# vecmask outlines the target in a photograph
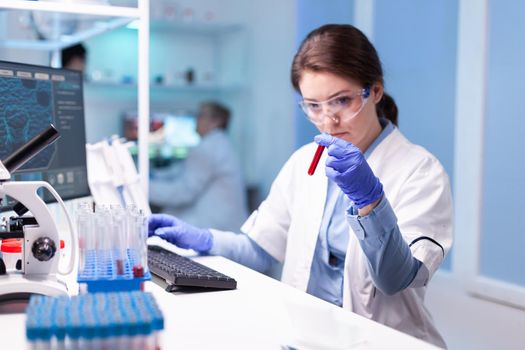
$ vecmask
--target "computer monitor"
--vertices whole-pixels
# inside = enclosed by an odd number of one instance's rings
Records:
[[[150,116],[150,135],[149,156],[154,162],[152,167],[162,167],[167,165],[173,160],[179,160],[186,157],[191,148],[195,147],[200,141],[200,137],[196,130],[196,118],[193,112],[183,110],[172,112],[152,112]],[[130,111],[124,114],[123,125],[123,133],[125,138],[130,141],[136,141],[138,136],[137,115],[136,111]],[[129,149],[133,155],[136,155],[136,149]]]
[[[53,124],[60,133],[60,138],[29,161],[12,175],[12,180],[41,180],[49,182],[64,200],[82,197],[90,195],[87,178],[85,143],[86,143],[84,114],[82,73],[77,71],[0,61],[0,159],[5,159],[14,151],[45,129],[49,124]],[[41,194],[46,202],[53,201],[53,197],[46,191]]]
[[[199,142],[200,138],[198,133],[196,131],[196,117],[190,114],[180,113],[182,114],[165,114],[163,117],[164,136],[167,144],[173,147],[186,147],[190,148],[196,146]]]
[[[196,146],[200,141],[200,137],[196,130],[196,118],[192,113],[179,112],[177,113],[168,113],[162,114],[163,125],[164,143],[159,149],[159,156],[165,159],[182,159],[186,157],[190,149]]]

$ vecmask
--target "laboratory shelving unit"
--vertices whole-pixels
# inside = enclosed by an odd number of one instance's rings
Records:
[[[7,48],[19,48],[37,50],[46,50],[55,53],[52,66],[59,66],[58,57],[61,49],[122,26],[132,21],[136,21],[138,33],[138,77],[136,87],[138,91],[137,99],[138,103],[138,164],[142,187],[147,197],[148,190],[148,175],[149,171],[148,150],[149,115],[150,94],[149,85],[149,0],[137,0],[135,7],[118,6],[85,2],[2,0],[0,4],[0,11],[32,11],[56,14],[53,18],[55,31],[52,39],[42,40],[14,40],[5,39],[0,41],[0,47]],[[79,20],[85,20],[87,16],[92,19],[92,26],[73,33],[62,34],[58,32],[60,28],[61,14],[68,14],[68,19],[77,16]]]
[[[242,21],[222,20],[206,20],[196,16],[190,20],[180,17],[170,18],[150,18],[150,106],[151,116],[160,115],[186,116],[193,115],[201,102],[213,100],[221,102],[231,110],[233,116],[229,131],[233,144],[237,148],[242,164],[249,164],[244,160],[250,158],[243,146],[246,141],[245,132],[250,115],[250,90],[248,69],[249,65],[248,52],[250,45],[250,29]],[[135,27],[133,23],[106,35],[94,38],[85,43],[89,53],[93,54],[86,72],[85,97],[95,102],[93,106],[100,106],[89,111],[94,116],[102,110],[110,117],[105,125],[91,125],[87,135],[93,143],[98,135],[118,133],[122,133],[122,123],[126,115],[132,116],[136,112],[130,104],[136,97],[136,81],[132,64],[127,65],[125,59],[127,50],[135,50],[135,43],[130,37],[134,35]],[[189,69],[193,70],[193,81],[188,81],[185,74]],[[111,106],[104,103],[109,95],[112,101]],[[156,148],[152,147],[149,155],[153,157]],[[152,2],[152,13],[155,13],[156,3]],[[108,54],[114,46],[116,52]]]
[[[210,81],[204,82],[199,79],[190,83],[184,81],[156,83],[154,77],[158,76],[158,70],[153,61],[150,74],[152,78],[150,86],[150,90],[154,95],[188,93],[214,93],[219,94],[240,92],[245,86],[244,77],[241,73],[233,79],[224,79],[224,67],[218,67],[218,61],[224,62],[231,59],[225,59],[223,47],[235,42],[241,46],[236,49],[229,48],[230,54],[236,57],[243,57],[243,51],[247,45],[246,29],[241,24],[233,23],[221,23],[198,21],[185,21],[181,19],[150,19],[150,34],[153,39],[163,34],[176,35],[177,39],[169,38],[173,42],[185,42],[196,37],[202,41],[206,41],[208,47],[213,47],[213,64],[216,81]],[[119,90],[123,93],[134,91],[136,86],[133,77],[131,82],[122,82],[113,77],[109,80],[102,79],[89,81],[87,87],[92,91],[97,90],[104,94],[110,90]],[[154,59],[157,52],[165,56],[171,53],[163,47],[161,52],[153,44],[150,48],[150,54]],[[112,67],[97,67],[98,70],[111,70]],[[225,69],[232,72],[232,66]],[[246,63],[242,61],[243,70]],[[174,54],[182,54],[180,50]],[[155,100],[153,95],[150,100]]]

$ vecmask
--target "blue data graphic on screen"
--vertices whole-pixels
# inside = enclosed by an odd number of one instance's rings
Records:
[[[51,81],[42,81],[17,78],[0,79],[0,159],[6,158],[53,122],[52,89]],[[25,164],[21,169],[30,169],[45,168],[49,166],[52,157],[56,150],[56,145],[52,145],[44,149],[36,156]]]
[[[35,136],[39,134],[52,123],[58,131],[60,136],[58,140],[41,151],[10,176],[15,181],[26,180],[33,181],[42,180],[50,183],[57,191],[63,199],[71,199],[89,195],[85,146],[86,141],[85,130],[82,76],[81,72],[0,61],[0,161],[5,159]],[[54,199],[49,193],[42,193],[44,200],[49,201]]]

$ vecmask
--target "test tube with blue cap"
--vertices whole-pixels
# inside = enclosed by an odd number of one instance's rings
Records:
[[[39,300],[31,300],[27,309],[26,330],[31,349],[135,349],[158,350],[160,345],[152,335],[162,329],[162,315],[151,293],[135,292],[101,293],[82,295],[69,298],[43,297]]]
[[[55,322],[56,326],[55,330],[54,335],[56,338],[56,347],[54,347],[58,350],[65,350],[66,348],[66,317],[67,317],[64,312],[62,312],[58,314],[57,313]]]

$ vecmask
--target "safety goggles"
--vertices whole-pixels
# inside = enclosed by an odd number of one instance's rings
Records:
[[[307,118],[314,124],[322,124],[326,115],[333,120],[336,116],[338,121],[342,119],[347,120],[354,118],[358,114],[359,114],[365,105],[370,95],[370,88],[367,87],[358,92],[343,93],[328,100],[319,102],[301,101],[299,103]]]

